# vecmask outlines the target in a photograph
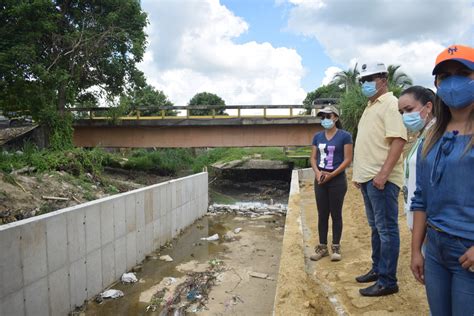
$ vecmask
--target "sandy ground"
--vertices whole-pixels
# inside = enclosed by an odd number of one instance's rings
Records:
[[[358,275],[364,274],[370,269],[371,261],[370,229],[367,222],[361,193],[350,182],[345,201],[343,211],[344,224],[342,241],[341,241],[343,260],[339,262],[332,262],[326,257],[317,262],[307,261],[310,269],[316,278],[331,289],[342,304],[349,315],[428,315],[428,307],[424,287],[415,281],[409,268],[410,260],[410,245],[411,237],[403,211],[402,200],[400,196],[399,220],[401,244],[397,275],[399,282],[400,292],[391,296],[376,298],[368,298],[360,296],[358,289],[369,285],[359,284],[353,279]],[[308,229],[308,241],[305,246],[307,254],[311,254],[318,240],[317,229],[317,214],[312,183],[301,184],[301,203],[304,213],[305,225]],[[327,240],[331,240],[331,232]]]

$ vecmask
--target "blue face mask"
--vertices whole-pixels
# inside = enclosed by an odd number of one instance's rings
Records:
[[[377,92],[376,86],[376,82],[375,81],[371,81],[369,82],[367,81],[362,84],[361,89],[363,95],[370,98],[370,97],[374,96]]]
[[[438,95],[448,107],[455,108],[464,108],[468,106],[474,102],[474,80],[468,77],[456,75],[452,75],[443,80],[440,84],[437,90]]]
[[[420,112],[412,112],[410,113],[404,113],[403,116],[403,122],[407,129],[412,132],[417,132],[421,130],[425,125],[426,124],[425,120],[421,118]]]
[[[333,120],[325,118],[321,121],[321,125],[326,129],[331,129],[334,125],[334,124]]]

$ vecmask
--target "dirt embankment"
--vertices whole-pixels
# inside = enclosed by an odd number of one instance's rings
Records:
[[[415,280],[409,268],[410,260],[410,250],[411,234],[407,226],[401,196],[399,201],[400,253],[397,274],[400,292],[391,296],[373,298],[363,297],[359,294],[359,289],[372,284],[358,284],[354,278],[359,275],[366,273],[371,268],[371,248],[370,229],[367,222],[362,195],[350,182],[349,189],[345,198],[343,213],[344,226],[341,244],[343,260],[339,262],[332,262],[328,256],[316,262],[307,261],[310,269],[318,280],[329,287],[344,306],[348,314],[353,315],[428,315],[428,307],[424,287]],[[301,202],[305,220],[302,226],[307,226],[309,234],[307,247],[310,254],[318,241],[317,232],[317,216],[312,183],[308,182],[302,185],[301,192]],[[347,178],[351,180],[351,175]]]
[[[162,177],[142,172],[133,172],[126,170],[119,170],[115,169],[104,172],[99,180],[90,174],[86,174],[81,177],[75,177],[64,171],[54,171],[47,173],[32,173],[8,174],[0,173],[0,224],[8,223],[57,210],[114,194],[169,180],[171,177]]]

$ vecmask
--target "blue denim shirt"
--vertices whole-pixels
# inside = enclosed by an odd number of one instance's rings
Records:
[[[470,148],[466,153],[466,146],[470,140],[470,135],[457,135],[452,132],[447,132],[433,147],[425,158],[421,158],[421,150],[423,146],[420,146],[417,154],[416,177],[416,188],[411,205],[411,211],[426,211],[427,222],[454,236],[474,240],[474,148]]]

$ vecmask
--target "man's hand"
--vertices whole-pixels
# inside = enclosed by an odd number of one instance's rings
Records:
[[[459,261],[464,269],[469,269],[469,271],[474,272],[474,246],[471,246],[459,259]]]
[[[383,190],[388,179],[388,176],[381,172],[379,172],[375,177],[373,180],[373,186],[380,190]]]
[[[412,253],[411,259],[411,263],[410,267],[413,274],[416,280],[422,284],[424,284],[424,259],[420,251],[415,252],[417,253]]]

